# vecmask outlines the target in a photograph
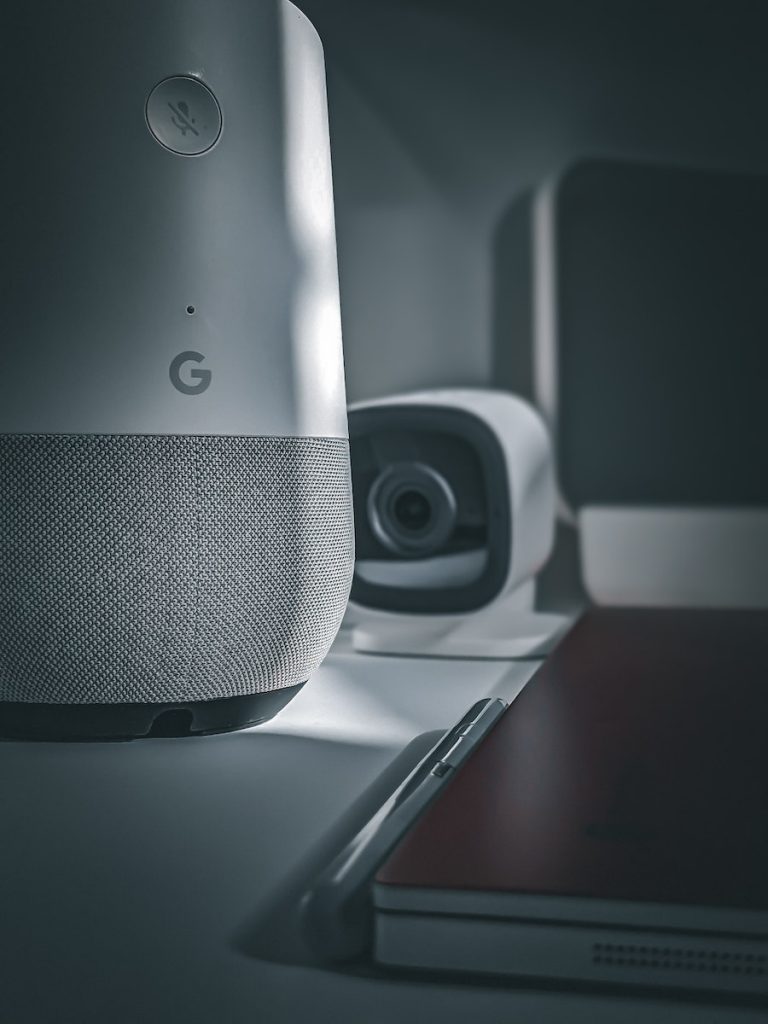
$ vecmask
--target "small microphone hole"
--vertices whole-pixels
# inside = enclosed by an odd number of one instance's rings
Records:
[[[194,305],[187,305],[186,310],[187,314],[191,315],[195,315],[196,309]]]

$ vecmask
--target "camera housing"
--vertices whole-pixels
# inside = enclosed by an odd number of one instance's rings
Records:
[[[410,393],[354,404],[349,411],[357,558],[351,600],[361,606],[393,612],[423,614],[463,614],[477,610],[515,592],[534,577],[549,556],[553,542],[555,515],[555,484],[550,442],[542,419],[526,402],[506,392],[477,389],[443,389]]]

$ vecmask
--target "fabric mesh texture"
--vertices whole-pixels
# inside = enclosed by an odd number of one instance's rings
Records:
[[[352,578],[354,542],[348,444],[345,440],[208,436],[0,435],[0,701],[57,703],[133,703],[205,700],[263,692],[304,682],[326,654],[343,616]]]

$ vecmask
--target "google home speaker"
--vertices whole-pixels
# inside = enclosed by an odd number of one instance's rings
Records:
[[[270,718],[295,694],[325,656],[344,614],[352,574],[354,542],[324,67],[321,43],[307,19],[286,0],[227,0],[180,5],[162,0],[100,4],[45,2],[2,9],[3,243],[0,253],[0,732],[5,737],[97,738],[214,732]]]
[[[516,596],[513,602],[518,611],[531,602],[531,582],[546,561],[552,548],[555,522],[555,484],[550,442],[541,418],[529,404],[506,392],[478,389],[441,389],[404,394],[352,405],[349,416],[351,453],[354,488],[357,560],[351,598],[357,606],[410,615],[465,615]]]

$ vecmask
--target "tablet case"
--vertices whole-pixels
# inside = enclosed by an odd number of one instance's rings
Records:
[[[472,757],[381,867],[375,879],[376,959],[394,965],[529,976],[768,993],[768,745],[764,737],[768,705],[768,612],[596,610],[586,613],[539,670]]]

